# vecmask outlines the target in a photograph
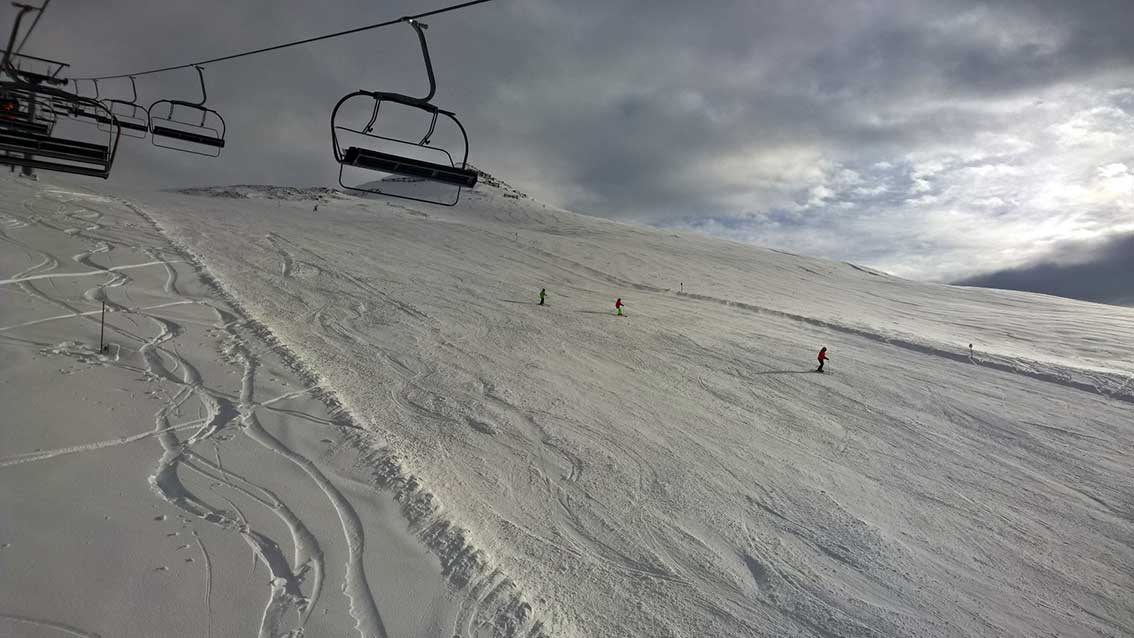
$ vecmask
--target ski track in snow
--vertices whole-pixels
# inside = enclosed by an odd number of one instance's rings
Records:
[[[212,608],[212,587],[213,579],[211,558],[195,528],[192,533],[202,556],[204,563],[204,574],[205,582],[204,601],[206,612],[205,622],[206,624],[206,634],[207,638],[212,638],[213,615]]]
[[[155,492],[188,517],[244,539],[272,576],[260,623],[260,636],[302,635],[319,600],[326,573],[319,542],[345,543],[351,553],[345,570],[333,570],[343,581],[358,636],[386,636],[361,560],[365,533],[350,503],[313,462],[291,450],[259,424],[257,413],[261,408],[323,426],[337,426],[329,419],[274,406],[282,401],[311,394],[318,385],[264,399],[254,397],[254,371],[259,362],[248,344],[260,338],[237,313],[216,299],[187,297],[178,288],[178,264],[190,264],[188,259],[166,257],[175,254],[151,219],[128,207],[118,207],[112,220],[104,219],[104,212],[91,209],[81,194],[67,191],[41,191],[23,204],[33,217],[27,220],[5,215],[0,239],[38,257],[38,263],[0,281],[46,303],[66,309],[68,314],[50,316],[0,327],[0,334],[60,321],[99,319],[100,310],[84,310],[35,285],[105,275],[106,281],[81,293],[86,302],[107,302],[107,334],[134,344],[144,368],[122,362],[118,343],[110,356],[80,344],[60,344],[49,349],[53,355],[73,357],[95,365],[116,366],[144,374],[171,388],[166,403],[156,412],[151,430],[115,439],[0,457],[0,467],[52,460],[157,438],[163,451],[149,480]],[[342,520],[342,538],[318,540],[275,493],[220,466],[220,449],[235,434],[245,437],[303,470]],[[208,308],[216,317],[210,328],[223,336],[224,348],[221,356],[243,370],[237,400],[212,388],[195,366],[178,353],[177,339],[187,332],[182,320],[155,316],[151,311],[189,305]],[[181,480],[185,470],[205,476],[216,491],[219,486],[265,507],[290,530],[294,556],[286,556],[280,543],[258,530],[230,499],[218,492],[233,512],[213,507]],[[57,272],[59,259],[12,238],[8,233],[34,224],[88,242],[89,248],[69,258],[92,270],[81,272]],[[123,272],[159,266],[166,272],[162,292],[173,300],[133,306],[116,301],[106,291],[111,287],[127,300],[132,278]],[[192,530],[205,564],[203,596],[208,635],[212,635],[213,562],[200,536]],[[49,627],[81,636],[96,636],[61,623],[7,614],[0,618]],[[112,261],[119,252],[149,254],[153,261],[103,266],[93,260]],[[202,417],[187,422],[173,423],[172,416],[192,401],[202,405]],[[217,461],[215,465],[196,452],[204,445],[213,446]],[[69,225],[69,220],[87,220],[81,229]],[[194,265],[189,274],[200,278],[200,268]],[[126,317],[133,328],[122,327]],[[149,230],[131,232],[130,226]]]
[[[0,285],[5,285],[43,279],[66,278],[105,275],[109,273],[116,273],[120,271],[165,264],[168,262],[160,261],[153,261],[144,263],[111,267],[97,270],[84,272],[60,273],[47,273],[35,275],[27,275],[22,277],[0,280]]]
[[[48,620],[33,618],[26,616],[0,612],[0,619],[8,621],[14,624],[21,624],[50,629],[67,635],[76,636],[80,638],[100,638],[100,634],[85,631],[66,624]]]

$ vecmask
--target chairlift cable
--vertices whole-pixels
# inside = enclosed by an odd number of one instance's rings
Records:
[[[361,32],[394,25],[410,20],[416,20],[457,10],[488,2],[492,0],[468,0],[470,1],[444,7],[415,15],[408,16],[338,32],[258,49],[195,62],[137,72],[93,77],[71,78],[75,80],[100,80],[126,78],[159,73],[205,65],[274,51],[354,34]]]

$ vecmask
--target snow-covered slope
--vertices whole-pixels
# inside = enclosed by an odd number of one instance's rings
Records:
[[[398,491],[419,532],[474,600],[516,600],[498,620],[466,614],[452,630],[458,635],[671,636],[921,636],[1002,635],[1116,636],[1133,634],[1134,434],[1132,427],[1134,310],[1035,295],[914,283],[856,266],[578,216],[486,184],[449,209],[378,199],[342,198],[311,211],[310,203],[121,192],[203,262],[220,284],[332,389],[353,418],[381,438],[355,440],[378,480]],[[815,352],[830,347],[829,375],[812,374]],[[627,317],[612,315],[617,296],[627,304]],[[540,287],[548,289],[548,306],[534,303]]]
[[[435,557],[409,532],[393,493],[372,485],[371,448],[356,441],[367,437],[288,351],[220,289],[200,263],[173,245],[148,216],[122,200],[22,179],[0,178],[0,515],[0,636],[261,636],[443,635],[464,616],[508,617],[508,597],[483,605],[466,590],[448,588],[460,572],[444,574]],[[452,545],[445,555],[461,557],[461,545]]]
[[[257,199],[291,201],[318,201],[329,198],[338,199],[346,197],[339,190],[323,187],[302,187],[259,185],[233,185],[229,186],[215,186],[178,189],[171,191],[179,194],[238,199]]]

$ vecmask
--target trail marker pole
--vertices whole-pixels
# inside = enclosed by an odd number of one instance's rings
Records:
[[[102,301],[102,309],[100,327],[100,345],[99,352],[102,353],[107,349],[104,343],[105,317],[106,310],[106,306],[105,301]]]

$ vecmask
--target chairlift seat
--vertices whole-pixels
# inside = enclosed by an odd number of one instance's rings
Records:
[[[14,134],[0,129],[0,149],[16,152],[29,153],[59,159],[88,162],[106,162],[110,154],[109,146],[75,140],[71,140],[30,133],[22,133]]]
[[[109,176],[117,148],[120,131],[115,118],[96,100],[49,87],[31,86],[18,83],[0,82],[0,91],[9,95],[21,95],[34,100],[35,104],[42,107],[35,112],[34,119],[17,123],[14,119],[0,124],[0,164],[63,172],[105,178]],[[106,144],[52,136],[56,116],[64,116],[70,119],[90,119],[105,121],[111,125],[106,132]]]
[[[162,136],[210,147],[221,148],[225,148],[225,139],[184,130],[153,124],[151,128],[151,134],[157,136]],[[127,128],[133,128],[131,125]]]
[[[38,135],[47,136],[51,130],[51,125],[45,122],[29,122],[25,120],[0,118],[0,129],[18,130]]]
[[[150,128],[149,116],[146,108],[130,101],[115,99],[107,99],[102,102],[109,112],[115,119],[118,127],[122,130],[123,134],[138,139],[144,138],[149,134]],[[100,130],[107,130],[107,126],[113,126],[100,122]],[[115,110],[119,105],[129,110]]]
[[[123,129],[128,129],[143,132],[148,132],[148,126],[137,122],[133,122],[120,118],[116,118],[119,126]]]
[[[17,166],[24,166],[36,169],[67,173],[91,177],[108,178],[110,173],[110,164],[91,165],[87,166],[21,158],[6,155],[0,161],[2,163]]]
[[[206,106],[207,98],[202,67],[195,66],[200,81],[201,97],[200,102],[190,102],[183,100],[161,99],[154,102],[146,109],[151,143],[156,146],[208,157],[218,157],[225,146],[226,125],[223,117],[215,110]],[[201,116],[199,122],[193,123],[176,116],[176,110],[184,111],[188,110]],[[156,115],[158,107],[166,107],[165,116]],[[178,144],[170,141],[185,143]]]
[[[344,154],[343,163],[360,168],[417,178],[469,188],[474,187],[479,176],[474,169],[461,168],[357,147],[348,147]]]
[[[44,135],[10,134],[0,129],[0,150],[6,154],[1,161],[6,164],[74,174],[92,177],[107,178],[110,173],[113,155],[109,147],[79,141],[54,138]],[[40,158],[50,158],[64,161],[48,161]]]

